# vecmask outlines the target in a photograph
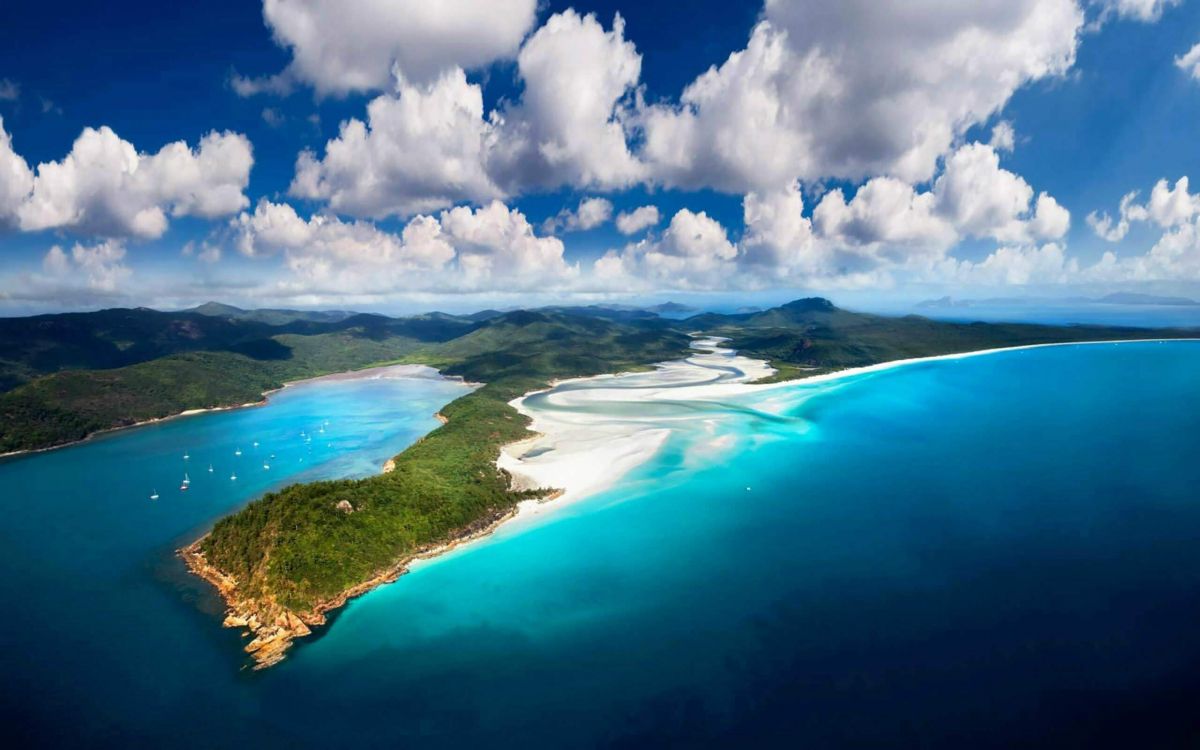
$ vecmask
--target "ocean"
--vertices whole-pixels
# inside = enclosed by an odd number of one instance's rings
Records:
[[[261,673],[245,670],[237,633],[220,628],[220,603],[172,555],[217,519],[273,486],[316,478],[370,475],[388,457],[436,425],[431,413],[466,390],[461,384],[431,378],[321,381],[286,389],[261,408],[201,415],[116,433],[69,448],[1,462],[0,599],[9,605],[0,627],[4,734],[37,746],[307,747],[352,745],[402,747],[1190,747],[1200,738],[1194,707],[1200,696],[1200,342],[1152,342],[1042,348],[934,361],[696,405],[710,417],[677,426],[655,456],[601,493],[507,526],[350,603],[316,637],[302,640],[283,663]],[[177,489],[186,469],[192,489]]]

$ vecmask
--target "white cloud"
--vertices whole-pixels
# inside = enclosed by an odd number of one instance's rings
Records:
[[[684,91],[680,106],[654,105],[642,113],[645,141],[643,155],[663,183],[685,187],[710,186],[733,192],[780,188],[795,179],[848,178],[890,175],[911,183],[931,177],[938,160],[969,127],[990,118],[1025,83],[1064,73],[1072,64],[1084,16],[1074,0],[1001,0],[948,4],[937,0],[891,3],[857,0],[829,3],[818,0],[767,0],[765,20],[754,28],[747,48],[700,76]]]
[[[240,252],[251,257],[280,255],[291,275],[281,283],[281,289],[293,294],[332,294],[387,295],[400,291],[451,292],[498,289],[511,290],[537,289],[548,283],[565,283],[575,276],[578,270],[564,261],[562,242],[554,237],[537,237],[524,215],[497,201],[477,209],[459,207],[441,213],[440,217],[420,215],[409,221],[398,235],[364,221],[347,222],[333,216],[315,215],[306,220],[300,217],[292,206],[263,199],[252,213],[244,213],[231,222]]]
[[[658,285],[679,289],[698,288],[703,289],[720,288],[734,282],[735,260],[739,252],[722,225],[705,213],[682,209],[675,214],[660,238],[646,238],[619,251],[610,251],[595,262],[593,272],[598,282],[618,288],[636,285],[652,288]]]
[[[1154,22],[1159,20],[1166,9],[1180,4],[1183,0],[1092,0],[1093,3],[1101,7],[1102,16],[1108,16],[1115,15],[1120,18],[1137,20],[1144,22]]]
[[[1002,246],[978,263],[963,261],[952,263],[951,279],[959,283],[989,286],[1042,284],[1058,284],[1065,283],[1078,276],[1080,269],[1077,259],[1068,258],[1062,245],[1057,243],[1046,243],[1040,246]]]
[[[18,83],[3,77],[0,81],[0,101],[16,101],[20,96],[20,87]]]
[[[1010,121],[1003,120],[996,123],[992,130],[989,144],[994,150],[1012,152],[1015,146],[1016,138],[1014,127]]]
[[[479,86],[468,83],[462,69],[451,70],[425,86],[399,81],[397,94],[378,97],[369,103],[366,124],[355,118],[343,123],[338,137],[328,142],[322,159],[306,151],[298,159],[290,194],[297,197],[326,200],[333,209],[359,216],[380,217],[411,214],[438,209],[464,200],[482,202],[502,195],[485,171],[484,162],[489,143],[494,139],[493,125],[483,119],[483,98]]]
[[[1099,262],[1083,272],[1086,278],[1099,281],[1200,281],[1200,195],[1190,193],[1188,176],[1178,178],[1173,187],[1164,179],[1157,182],[1151,191],[1150,199],[1144,204],[1135,203],[1137,192],[1127,193],[1120,202],[1119,220],[1115,221],[1107,214],[1091,214],[1088,221],[1099,236],[1113,242],[1123,240],[1134,222],[1149,222],[1162,230],[1162,234],[1149,250],[1141,254],[1119,256],[1113,252],[1106,252]]]
[[[122,243],[115,240],[108,240],[98,244],[89,246],[76,243],[68,255],[59,245],[52,246],[43,259],[43,271],[57,281],[71,281],[80,277],[88,290],[96,292],[114,293],[119,291],[122,284],[132,273],[124,263],[126,251]]]
[[[1188,73],[1192,79],[1200,80],[1200,43],[1197,43],[1184,54],[1176,57],[1175,62],[1176,66]]]
[[[803,215],[803,200],[799,184],[794,183],[785,190],[766,193],[748,193],[743,200],[743,215],[746,231],[741,244],[742,252],[741,262],[751,272],[763,272],[767,275],[783,278],[814,277],[828,274],[835,263],[828,254],[829,246],[815,242],[812,221]]]
[[[1172,228],[1189,222],[1200,213],[1200,195],[1189,194],[1189,180],[1186,175],[1177,180],[1174,187],[1169,187],[1168,180],[1160,179],[1152,189],[1150,199],[1146,204],[1135,203],[1138,192],[1132,191],[1123,196],[1119,204],[1118,219],[1114,220],[1108,213],[1091,212],[1086,219],[1097,235],[1110,242],[1118,242],[1124,239],[1134,222],[1152,222],[1162,228]]]
[[[581,16],[570,10],[551,17],[522,47],[517,64],[524,86],[521,100],[485,116],[481,86],[469,83],[461,67],[450,69],[429,83],[413,84],[399,77],[396,95],[384,94],[369,103],[366,123],[354,118],[343,124],[339,136],[326,144],[324,157],[302,152],[290,192],[293,196],[324,200],[339,211],[366,217],[405,216],[466,201],[480,203],[514,193],[561,186],[608,189],[628,186],[642,177],[643,167],[629,151],[618,105],[638,79],[641,58],[623,36],[623,23],[618,15],[607,33],[594,16]]]
[[[606,223],[611,220],[613,211],[613,204],[605,198],[590,197],[581,200],[576,209],[564,208],[556,215],[546,220],[543,224],[543,231],[549,233],[583,231],[591,230]]]
[[[552,188],[564,184],[580,188],[620,189],[643,178],[645,169],[629,150],[619,102],[637,85],[642,61],[633,44],[624,39],[624,20],[616,15],[611,30],[606,32],[594,15],[581,16],[571,9],[553,16],[523,45],[516,62],[524,87],[521,102],[498,113],[502,131],[490,156],[490,170],[500,184],[512,193],[532,187]]]
[[[621,212],[616,219],[616,224],[618,231],[625,235],[633,235],[658,224],[661,219],[659,209],[653,205],[645,205],[628,212]]]
[[[33,188],[34,175],[23,158],[13,150],[11,137],[4,128],[2,116],[0,119],[0,227],[9,224],[15,224],[17,220],[17,211]]]
[[[370,0],[348,3],[331,0],[263,0],[263,15],[278,44],[289,49],[294,57],[284,76],[234,80],[234,89],[246,96],[264,90],[286,90],[288,78],[308,82],[321,94],[379,91],[389,87],[394,69],[409,80],[424,84],[455,68],[475,69],[512,56],[536,19],[536,0]]]
[[[946,159],[944,167],[929,192],[918,192],[909,184],[893,178],[879,177],[868,180],[848,203],[840,190],[828,192],[814,211],[814,220],[822,238],[860,246],[879,245],[884,256],[918,253],[939,256],[964,238],[989,238],[1008,243],[1031,243],[1041,240],[1061,238],[1069,230],[1070,214],[1045,192],[1033,200],[1034,190],[1019,176],[1000,167],[998,156],[992,147],[973,142],[959,148]]]
[[[244,194],[253,160],[250,142],[241,134],[210,132],[193,150],[183,142],[170,143],[154,154],[139,153],[130,142],[122,140],[109,128],[86,128],[74,143],[71,151],[62,161],[41,163],[31,181],[28,166],[11,148],[11,141],[0,125],[0,220],[6,215],[25,231],[66,228],[89,234],[154,238],[166,232],[169,216],[192,216],[214,218],[234,213],[249,204]]]

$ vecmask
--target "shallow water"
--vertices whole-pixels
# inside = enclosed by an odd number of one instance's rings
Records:
[[[9,732],[55,744],[126,745],[135,740],[200,748],[242,741],[261,747],[326,745],[481,746],[925,746],[1185,746],[1198,732],[1192,709],[1200,695],[1200,461],[1200,343],[1143,343],[1049,348],[915,364],[826,384],[793,386],[703,406],[707,417],[678,425],[658,455],[603,494],[501,529],[485,542],[461,549],[351,603],[324,632],[266,673],[239,672],[238,638],[199,606],[211,600],[179,574],[169,551],[244,499],[195,480],[186,499],[175,488],[183,448],[206,468],[208,445],[268,428],[224,421],[262,419],[289,405],[304,417],[283,421],[269,443],[281,467],[304,447],[282,447],[300,425],[359,414],[380,443],[330,440],[316,475],[372,472],[393,449],[435,425],[429,415],[459,387],[430,381],[391,402],[364,389],[335,404],[324,388],[284,392],[267,408],[192,418],[115,435],[83,446],[0,464],[0,491],[7,500],[0,549],[7,571],[0,593],[12,609],[1,627]],[[150,505],[143,484],[161,474],[163,499]]]

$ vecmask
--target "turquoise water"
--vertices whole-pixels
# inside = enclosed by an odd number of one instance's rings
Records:
[[[374,471],[385,456],[433,425],[428,414],[462,390],[454,384],[363,381],[290,389],[264,408],[180,420],[0,465],[5,514],[0,528],[1,596],[10,607],[0,627],[8,733],[44,745],[125,746],[137,742],[208,748],[240,741],[257,746],[786,746],[790,747],[1191,746],[1200,733],[1193,709],[1200,694],[1200,386],[1200,343],[1052,347],[912,365],[826,384],[776,390],[767,415],[758,396],[711,406],[730,442],[715,455],[696,432],[678,431],[659,455],[612,489],[427,565],[349,604],[327,629],[266,673],[241,672],[237,634],[219,628],[210,597],[180,573],[171,550],[278,477],[230,492],[216,462],[237,442],[269,431],[275,469],[306,456],[311,477]],[[218,477],[196,476],[186,498],[177,491],[183,449],[196,467],[213,459]],[[311,455],[294,434],[327,419],[334,439]],[[150,480],[161,482],[158,503],[146,500]]]

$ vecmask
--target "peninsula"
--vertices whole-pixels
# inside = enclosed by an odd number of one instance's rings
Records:
[[[516,481],[500,459],[503,446],[532,438],[528,419],[509,403],[558,380],[641,369],[687,356],[696,334],[722,337],[744,356],[767,361],[774,372],[761,380],[787,380],[903,359],[1045,343],[1193,336],[1195,332],[1106,327],[942,322],[916,316],[893,318],[845,311],[823,299],[810,297],[764,311],[730,315],[704,313],[680,320],[630,308],[575,307],[460,316],[433,314],[411,318],[241,310],[216,306],[180,313],[133,310],[3,321],[0,329],[8,391],[0,396],[0,447],[11,450],[43,448],[84,438],[92,432],[194,409],[243,404],[290,379],[386,363],[422,363],[482,386],[441,409],[442,425],[390,461],[390,471],[367,479],[296,484],[268,494],[216,523],[212,531],[180,551],[190,569],[216,586],[228,607],[225,625],[250,631],[246,649],[257,668],[279,662],[294,639],[308,634],[347,600],[401,575],[415,558],[434,554],[485,533],[513,514],[521,501],[551,497],[558,488]],[[144,342],[137,347],[122,345],[125,338]]]

